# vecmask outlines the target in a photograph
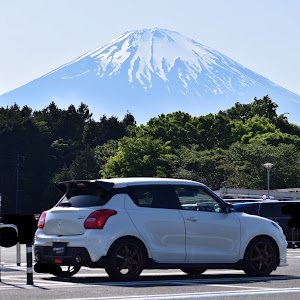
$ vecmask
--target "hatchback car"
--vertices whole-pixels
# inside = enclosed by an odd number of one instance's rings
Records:
[[[189,275],[199,275],[208,269],[240,269],[252,276],[266,276],[278,267],[286,265],[286,240],[281,228],[276,223],[261,217],[235,212],[230,204],[226,203],[207,187],[200,183],[188,180],[149,178],[120,178],[118,179],[94,180],[87,181],[81,180],[56,183],[57,188],[63,192],[63,196],[54,207],[42,213],[38,225],[34,247],[36,272],[48,272],[58,276],[68,277],[77,273],[81,266],[93,268],[104,268],[110,277],[115,280],[132,280],[137,278],[144,269],[181,269]]]

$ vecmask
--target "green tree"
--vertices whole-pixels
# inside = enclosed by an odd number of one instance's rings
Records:
[[[225,158],[224,156],[224,165],[225,173],[230,175],[227,179],[230,186],[238,188],[263,189],[266,189],[266,171],[262,165],[267,162],[276,164],[272,170],[272,176],[270,184],[270,189],[279,188],[295,187],[300,185],[300,159],[299,152],[294,145],[279,144],[278,147],[260,142],[253,142],[249,144],[244,144],[236,143],[231,146]]]
[[[16,168],[18,155],[22,155],[20,171],[20,180],[19,184],[22,191],[19,196],[20,202],[19,208],[21,213],[30,213],[34,206],[35,200],[39,198],[42,192],[44,185],[48,180],[53,164],[53,159],[51,155],[49,147],[51,142],[49,132],[43,124],[35,122],[32,115],[32,110],[26,106],[21,109],[16,105],[9,108],[0,108],[0,189],[5,201],[3,204],[3,211],[15,212],[16,207],[15,203],[16,193]],[[23,156],[25,159],[23,163]]]
[[[219,149],[207,150],[199,150],[199,146],[193,144],[190,148],[184,147],[176,151],[175,168],[172,177],[179,178],[183,178],[198,181],[203,183],[213,189],[219,189],[222,181],[226,180],[228,176],[225,171],[223,164],[224,157],[228,150]]]
[[[95,153],[95,157],[97,161],[97,163],[101,171],[103,171],[105,167],[105,166],[109,159],[117,154],[118,148],[118,141],[116,140],[109,140],[109,141],[101,146],[98,146],[94,149]]]
[[[136,125],[135,119],[134,119],[133,115],[128,112],[122,121],[119,121],[117,117],[111,116],[113,117],[108,118],[104,115],[101,117],[99,122],[91,121],[85,128],[83,134],[83,143],[91,147],[101,146],[105,143],[110,140],[117,140],[123,137],[128,135],[133,129]]]
[[[269,119],[264,117],[263,117],[256,116],[249,119],[244,122],[240,121],[235,121],[231,124],[233,124],[232,131],[233,140],[236,141],[240,141],[243,143],[248,143],[250,139],[256,136],[256,135],[260,135],[266,133],[273,132],[277,131],[275,125],[271,123]]]
[[[34,119],[38,122],[42,121],[46,123],[52,135],[52,140],[57,140],[61,139],[68,140],[72,139],[73,141],[82,142],[82,137],[83,131],[85,127],[91,120],[92,114],[90,113],[87,105],[82,103],[80,105],[77,109],[71,104],[66,111],[58,108],[54,102],[52,102],[46,108],[41,111],[35,111],[33,115],[34,115]]]
[[[274,102],[271,99],[267,94],[262,99],[258,99],[255,97],[253,102],[249,104],[242,104],[238,102],[234,104],[235,106],[225,111],[221,111],[217,114],[227,116],[231,120],[240,120],[244,122],[249,119],[255,117],[255,116],[267,118],[274,121],[276,120],[278,116],[276,111],[279,106]]]
[[[274,132],[269,132],[262,134],[256,135],[248,141],[251,143],[254,142],[260,142],[264,144],[269,144],[274,146],[278,146],[281,144],[291,144],[295,146],[298,150],[299,152],[300,148],[300,137],[293,135],[285,133],[283,133],[279,130],[278,129]]]
[[[165,143],[159,139],[153,140],[148,137],[131,138],[125,137],[119,141],[119,146],[117,154],[109,159],[106,165],[103,173],[104,177],[128,177],[137,176],[166,177],[171,174],[170,165],[171,158],[170,157],[171,150],[169,143]]]
[[[229,120],[225,117],[221,115],[216,116],[212,114],[200,117],[192,117],[187,113],[179,112],[165,115],[163,114],[157,118],[153,118],[145,125],[141,125],[135,132],[136,136],[141,137],[150,137],[153,139],[161,139],[165,142],[169,142],[173,150],[179,149],[180,147],[184,146],[188,147],[194,144],[196,144],[200,146],[202,150],[207,149],[211,149],[220,147],[225,148],[231,144],[231,126]]]
[[[153,118],[148,121],[147,125],[141,125],[136,132],[137,137],[150,137],[153,139],[162,139],[163,142],[169,142],[172,148],[176,149],[184,145],[188,146],[189,144],[193,143],[196,138],[197,140],[197,130],[193,121],[193,118],[187,113],[179,111],[174,113],[165,115],[163,114],[157,118]]]

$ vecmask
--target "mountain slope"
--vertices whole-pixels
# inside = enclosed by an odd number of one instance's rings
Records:
[[[155,28],[155,29],[131,31],[104,45],[79,57],[72,61],[33,81],[0,97],[0,104],[11,104],[15,102],[21,105],[28,104],[32,107],[40,109],[54,101],[57,105],[66,107],[70,104],[78,105],[81,101],[87,104],[97,118],[103,114],[123,117],[128,109],[137,118],[138,122],[145,122],[150,118],[159,114],[182,110],[195,115],[201,115],[229,108],[236,102],[246,103],[252,102],[254,97],[262,97],[268,94],[279,106],[279,113],[290,112],[289,121],[297,122],[292,113],[300,110],[300,96],[293,93],[273,83],[267,79],[253,72],[218,52],[175,32]]]

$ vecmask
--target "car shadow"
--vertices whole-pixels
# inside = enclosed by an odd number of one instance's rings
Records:
[[[153,287],[176,286],[185,286],[219,284],[253,283],[277,281],[300,280],[300,276],[282,275],[272,275],[265,277],[249,277],[243,274],[231,274],[203,275],[198,277],[186,275],[159,275],[153,276],[143,275],[134,281],[112,281],[108,276],[85,276],[85,274],[78,274],[73,277],[69,278],[48,277],[42,279],[44,280],[56,282],[65,282],[81,284],[114,286],[137,287]]]

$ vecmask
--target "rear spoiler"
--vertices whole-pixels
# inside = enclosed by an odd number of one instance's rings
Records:
[[[74,181],[55,182],[55,186],[61,191],[65,193],[71,190],[85,188],[99,188],[104,190],[108,192],[112,190],[114,185],[114,183],[98,180],[72,180]]]

